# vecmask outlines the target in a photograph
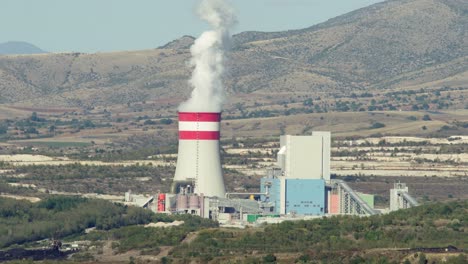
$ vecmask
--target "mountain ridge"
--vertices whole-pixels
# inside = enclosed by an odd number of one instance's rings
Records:
[[[404,89],[408,87],[432,87],[436,85],[459,85],[465,87],[468,79],[468,51],[465,47],[468,42],[467,32],[468,24],[467,15],[468,5],[460,0],[390,0],[359,9],[304,29],[276,32],[244,32],[234,35],[232,48],[228,55],[225,84],[230,102],[235,104],[242,94],[277,102],[276,97],[292,99],[300,95],[319,94],[326,96],[342,96],[370,90]],[[191,70],[187,65],[190,55],[189,48],[194,39],[190,36],[184,36],[154,50],[91,54],[71,53],[51,54],[40,56],[0,57],[0,102],[28,104],[56,104],[60,106],[87,106],[121,104],[146,100],[168,100],[173,107],[189,96],[191,88],[188,84]],[[265,99],[266,94],[273,94],[275,99]]]
[[[32,44],[27,42],[19,41],[7,41],[9,42],[0,43],[0,55],[17,55],[34,54],[38,54],[47,53],[47,52]]]

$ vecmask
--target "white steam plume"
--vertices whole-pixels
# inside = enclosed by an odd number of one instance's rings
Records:
[[[194,69],[191,78],[189,82],[193,89],[190,99],[180,105],[179,111],[206,112],[220,112],[224,97],[224,89],[222,85],[222,77],[224,70],[224,52],[230,37],[228,29],[237,21],[232,8],[223,0],[202,0],[198,10],[199,16],[210,24],[213,29],[205,32],[195,41],[191,48],[192,58],[190,62]]]

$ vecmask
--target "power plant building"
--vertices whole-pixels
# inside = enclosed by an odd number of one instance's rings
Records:
[[[268,211],[279,214],[289,214],[310,216],[315,215],[323,215],[327,212],[326,195],[326,181],[330,181],[330,132],[314,132],[312,135],[302,136],[285,135],[280,137],[280,148],[277,154],[277,160],[278,170],[271,175],[261,180],[261,192],[266,193],[260,198],[270,206]]]
[[[268,209],[266,213],[281,214],[308,215],[306,216],[317,215],[323,215],[326,209],[325,202],[325,181],[321,179],[288,179],[284,177],[274,177],[270,178],[266,177],[261,179],[261,192],[266,194],[261,195],[260,199],[268,205]]]
[[[258,193],[226,193],[222,173],[219,144],[221,113],[179,112],[179,144],[177,165],[171,193],[160,194],[150,197],[135,198],[129,192],[125,200],[159,212],[181,214],[191,214],[216,220],[223,224],[238,223],[242,225],[246,223],[276,222],[285,220],[310,218],[336,214],[371,215],[378,213],[374,208],[374,196],[356,192],[344,181],[337,179],[330,180],[330,155],[331,139],[330,132],[314,132],[310,135],[295,136],[287,135],[280,137],[280,146],[277,153],[277,165],[269,169],[266,176],[260,179],[260,189]],[[403,184],[391,192],[391,210],[417,205],[407,192],[407,188]]]
[[[330,132],[319,132],[317,131],[308,136],[301,136],[285,135],[280,137],[280,149],[277,155],[277,165],[283,171],[285,178],[304,179],[323,179],[329,182],[330,178],[330,153],[331,139]]]

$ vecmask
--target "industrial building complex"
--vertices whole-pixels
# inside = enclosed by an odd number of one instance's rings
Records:
[[[264,222],[277,222],[287,220],[305,219],[340,214],[359,215],[363,216],[377,214],[384,211],[374,209],[374,195],[355,192],[351,187],[341,180],[331,179],[330,172],[331,133],[314,131],[311,135],[284,135],[280,137],[280,146],[277,152],[277,165],[268,169],[259,183],[259,193],[226,193],[223,178],[219,146],[221,113],[179,112],[179,142],[177,166],[170,193],[160,193],[150,197],[145,197],[126,193],[124,201],[162,213],[198,215],[202,217],[218,220],[221,224],[242,226]],[[417,201],[408,194],[408,186],[398,182],[390,192],[390,208],[386,211],[418,206]]]

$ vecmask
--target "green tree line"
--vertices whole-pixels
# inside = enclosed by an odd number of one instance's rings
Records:
[[[99,230],[108,230],[131,225],[145,224],[155,221],[172,222],[175,218],[173,217],[157,214],[145,209],[134,207],[129,207],[119,204],[115,204],[104,200],[75,197],[61,196],[52,196],[37,203],[6,198],[0,198],[0,249],[15,244],[22,244],[27,242],[50,238],[62,238],[66,236],[83,233],[86,228],[95,227]]]
[[[249,255],[255,252],[265,254],[283,252],[305,252],[313,248],[315,252],[327,254],[331,252],[349,251],[350,252],[375,248],[406,248],[429,247],[443,247],[451,245],[461,248],[468,248],[468,237],[466,233],[468,225],[468,201],[446,203],[430,204],[387,214],[368,217],[337,216],[305,221],[288,221],[277,224],[267,225],[261,230],[257,229],[242,231],[222,230],[218,229],[202,231],[192,243],[180,245],[173,250],[172,256],[178,258],[198,257],[203,258],[230,256],[245,254]]]

